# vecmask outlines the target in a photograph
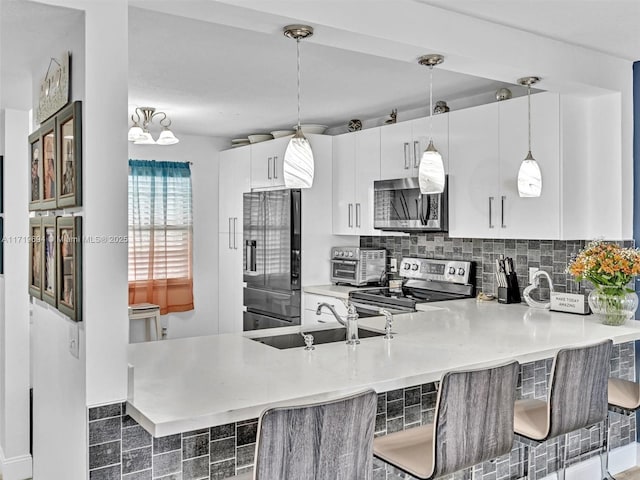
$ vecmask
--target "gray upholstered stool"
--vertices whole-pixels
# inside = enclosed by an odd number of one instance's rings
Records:
[[[341,480],[373,480],[373,462],[372,445],[374,436],[377,395],[372,389],[361,393],[327,402],[300,406],[271,408],[263,412],[259,420],[256,449],[256,462],[253,474],[249,473],[237,477],[237,479],[274,480],[318,480],[322,479]]]
[[[605,421],[607,416],[607,381],[610,371],[610,360],[612,348],[612,340],[608,340],[599,343],[581,347],[560,350],[554,358],[547,401],[531,399],[518,400],[515,405],[514,429],[518,439],[525,447],[524,475],[529,478],[529,462],[532,449],[546,440],[558,437],[558,480],[564,480],[566,453],[565,445],[567,434],[573,431],[594,426]],[[606,473],[606,439],[601,459],[603,478],[607,478]]]
[[[510,452],[513,444],[513,414],[519,365],[516,361],[507,364],[486,369],[446,373],[442,378],[437,398],[434,423],[379,437],[374,440],[374,456],[417,478],[428,479],[452,473]]]
[[[640,383],[616,378],[608,378],[608,398],[609,410],[618,413],[625,415],[629,415],[636,411],[640,408]],[[608,471],[608,449],[607,449],[605,458],[607,465],[605,479],[609,479],[613,480],[614,478]],[[609,422],[607,416],[606,428],[607,438],[607,447],[609,436]]]

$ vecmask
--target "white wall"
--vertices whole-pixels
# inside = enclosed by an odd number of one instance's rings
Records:
[[[229,139],[176,134],[180,140],[178,144],[170,146],[139,145],[129,144],[129,158],[147,160],[178,161],[192,161],[193,232],[194,311],[175,313],[162,316],[162,325],[168,328],[167,334],[168,338],[176,338],[214,334],[218,334],[218,173],[219,151],[229,147]],[[131,326],[132,341],[142,341],[145,337],[145,321],[137,321]]]

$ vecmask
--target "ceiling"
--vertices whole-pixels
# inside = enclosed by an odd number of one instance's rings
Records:
[[[295,43],[271,27],[281,19],[270,17],[271,28],[265,28],[254,12],[247,12],[241,27],[162,13],[154,9],[154,4],[175,2],[136,1],[130,9],[129,28],[129,116],[136,106],[152,106],[169,113],[175,133],[232,137],[290,128],[296,121]],[[344,126],[352,118],[368,119],[384,117],[396,107],[401,120],[404,112],[418,108],[426,109],[428,97],[428,70],[415,62],[395,60],[320,44],[311,39],[302,42],[302,122]],[[640,59],[640,36],[636,33],[640,18],[640,2],[613,0],[414,0],[420,2],[598,50],[624,59]],[[78,26],[79,12],[22,0],[2,0],[2,75],[29,73],[54,35]],[[451,104],[464,98],[493,94],[503,83],[447,71],[446,63],[434,71],[434,100],[446,100]],[[190,1],[191,17],[198,5],[214,5],[218,3]]]

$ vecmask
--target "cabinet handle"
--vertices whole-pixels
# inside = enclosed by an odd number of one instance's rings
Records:
[[[234,222],[233,235],[233,249],[236,250],[237,250],[237,217],[234,217],[233,222]]]
[[[356,218],[356,227],[359,228],[361,227],[360,215],[361,205],[360,203],[356,203],[356,208],[355,212]]]
[[[501,228],[506,228],[506,226],[504,220],[505,201],[506,197],[507,196],[503,195],[501,197]]]
[[[414,141],[414,168],[418,168],[419,167],[420,159],[421,159],[420,152],[420,142],[418,141]]]
[[[489,198],[489,227],[490,229],[494,228],[494,225],[492,223],[492,205],[494,198],[495,197],[491,196]]]
[[[273,165],[274,179],[276,179],[278,178],[277,173],[277,162],[278,156],[274,156],[273,159]]]
[[[353,227],[352,215],[353,213],[353,205],[354,204],[350,203],[348,205],[348,227],[351,228]]]
[[[409,143],[405,141],[404,146],[404,169],[409,169],[410,167],[411,162],[409,150]]]
[[[228,248],[231,249],[232,249],[232,237],[233,233],[232,226],[232,217],[229,217],[229,242]]]
[[[271,165],[272,157],[268,157],[268,178],[269,180],[272,179],[271,169]]]

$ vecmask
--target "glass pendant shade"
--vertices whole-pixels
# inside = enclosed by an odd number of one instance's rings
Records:
[[[540,167],[529,150],[527,157],[523,161],[520,166],[518,174],[518,192],[520,197],[540,197],[542,190],[542,177]]]
[[[143,134],[134,141],[134,144],[139,145],[149,145],[156,144],[155,140],[154,140],[149,132],[143,132]]]
[[[314,162],[313,153],[308,139],[303,135],[302,131],[298,128],[296,133],[290,140],[285,151],[283,169],[284,180],[286,188],[308,188],[312,187],[314,176]]]
[[[156,143],[159,145],[171,145],[179,143],[179,139],[175,136],[171,130],[165,127],[161,133]]]
[[[418,174],[420,191],[423,194],[432,194],[444,192],[445,182],[445,174],[443,161],[441,156],[434,146],[431,140],[429,145],[423,154],[420,161]]]
[[[143,132],[142,128],[136,125],[135,125],[130,128],[130,129],[128,133],[128,141],[132,142],[143,136]]]

